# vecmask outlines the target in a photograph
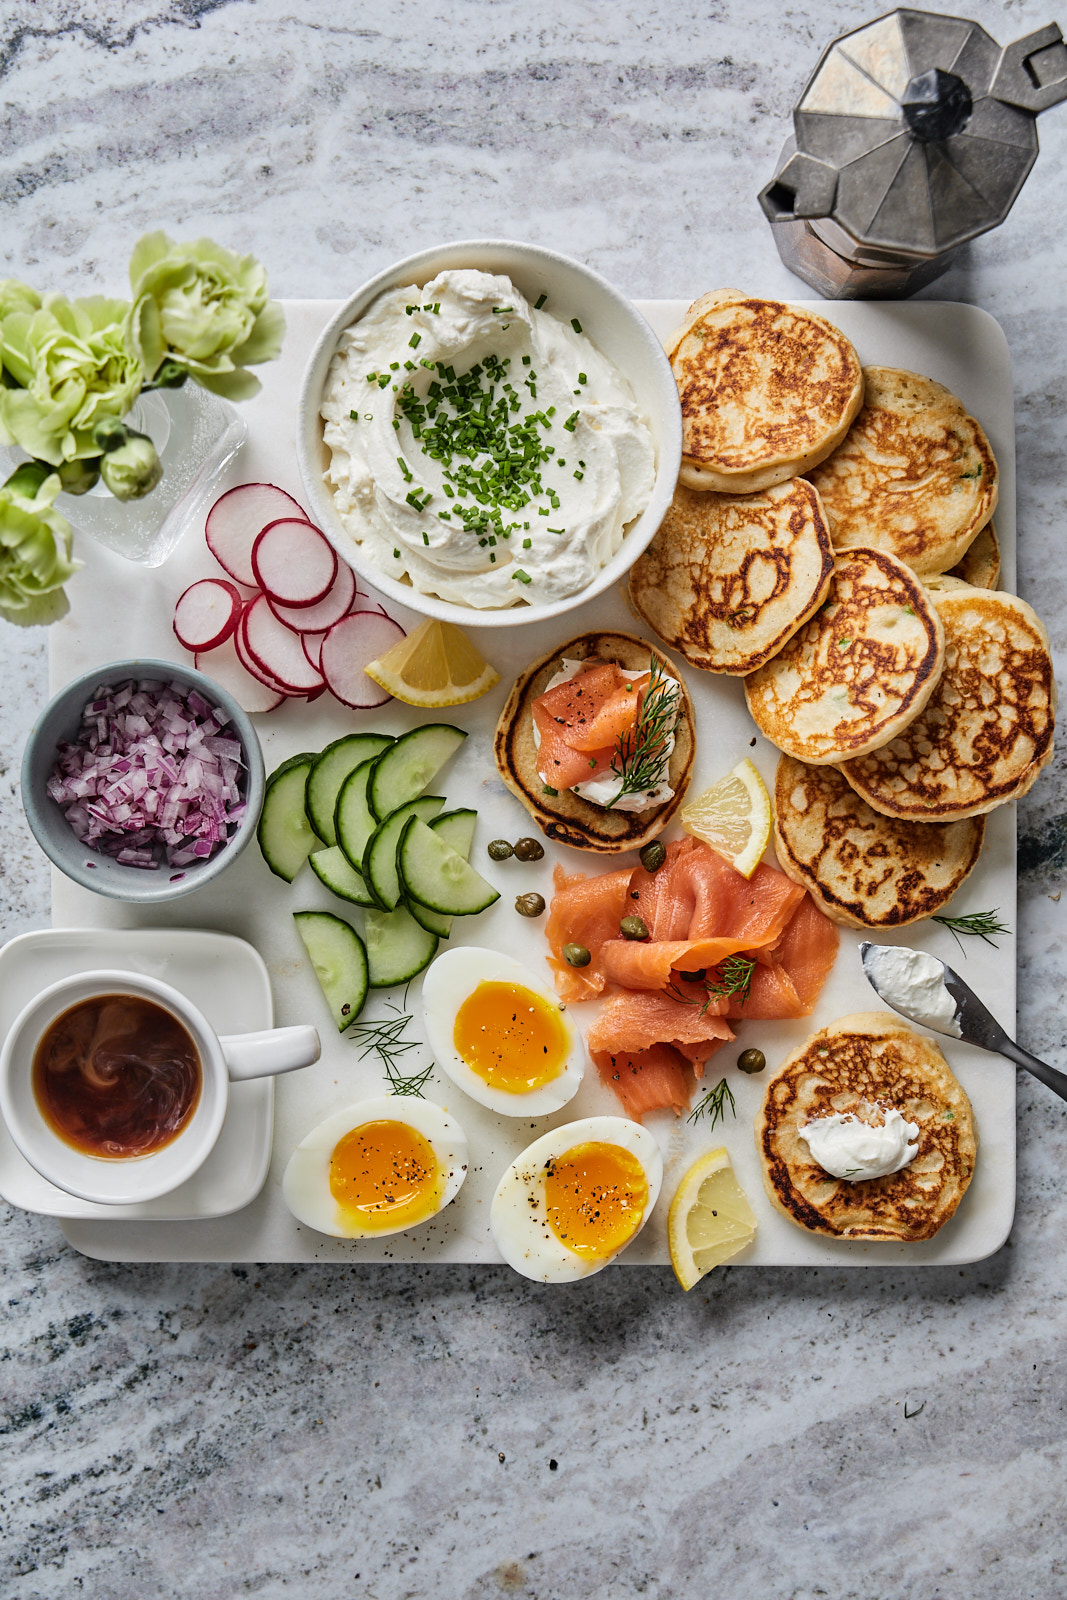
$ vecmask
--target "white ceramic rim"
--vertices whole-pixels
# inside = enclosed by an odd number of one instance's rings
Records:
[[[675,381],[666,352],[650,324],[631,302],[598,273],[580,261],[538,245],[503,239],[473,239],[447,242],[403,258],[378,273],[349,298],[322,331],[305,368],[298,405],[297,450],[301,476],[314,521],[348,565],[380,594],[422,615],[470,628],[519,626],[561,616],[591,600],[621,580],[652,539],[673,500],[682,454],[682,422]],[[478,266],[478,256],[517,251],[549,273],[561,269],[579,274],[629,321],[636,337],[646,346],[654,377],[660,389],[654,423],[661,436],[657,449],[656,474],[650,503],[629,528],[618,551],[587,588],[552,605],[481,610],[420,593],[410,585],[400,583],[365,562],[341,522],[323,476],[323,441],[319,406],[326,375],[341,333],[384,291],[411,282],[422,283],[447,268]]]
[[[48,1181],[77,1198],[104,1205],[128,1205],[153,1200],[181,1186],[200,1168],[218,1140],[228,1108],[229,1077],[217,1036],[199,1009],[170,985],[151,977],[120,970],[98,969],[65,977],[36,994],[14,1020],[0,1051],[0,1109],[12,1139],[26,1160]],[[158,1152],[142,1157],[111,1160],[84,1154],[69,1146],[49,1128],[33,1099],[32,1086],[23,1087],[18,1097],[13,1090],[13,1074],[31,1071],[34,1050],[47,1026],[66,1009],[93,994],[132,993],[155,1001],[174,1014],[192,1035],[200,1055],[203,1077],[200,1101],[187,1127]],[[125,1193],[116,1193],[117,1183],[106,1192],[90,1180],[94,1174],[133,1178]],[[24,1045],[22,1035],[31,1024],[35,1027],[31,1043]],[[24,1117],[20,1097],[33,1109]],[[206,1097],[210,1079],[211,1101]]]

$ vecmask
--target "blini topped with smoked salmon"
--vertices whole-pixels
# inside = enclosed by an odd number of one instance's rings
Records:
[[[695,753],[695,716],[679,668],[644,639],[630,634],[590,632],[568,641],[530,666],[514,684],[495,732],[495,758],[502,778],[550,840],[584,850],[611,854],[639,848],[657,836],[681,804],[691,776]]]

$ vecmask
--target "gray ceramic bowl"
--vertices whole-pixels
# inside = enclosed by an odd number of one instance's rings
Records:
[[[440,245],[400,260],[368,282],[342,306],[322,332],[306,367],[299,401],[297,447],[301,473],[313,518],[342,558],[379,593],[424,615],[468,627],[515,627],[561,615],[615,586],[651,541],[671,503],[679,471],[682,442],[681,410],[675,380],[662,344],[636,306],[598,274],[581,263],[540,246],[501,240],[473,240]],[[656,452],[656,472],[650,503],[628,528],[619,550],[586,588],[553,604],[481,610],[423,594],[407,583],[394,580],[370,563],[345,529],[324,478],[330,460],[318,407],[340,336],[385,290],[409,284],[423,285],[444,270],[464,267],[508,275],[532,305],[544,291],[553,305],[580,319],[583,331],[628,380],[652,431]]]
[[[203,886],[225,870],[254,835],[262,805],[264,789],[264,764],[258,738],[250,719],[225,689],[192,667],[146,657],[105,664],[67,685],[49,704],[31,729],[24,753],[21,776],[22,800],[29,825],[36,839],[55,866],[80,886],[115,899],[141,904],[160,903],[177,899]],[[185,690],[197,689],[206,701],[224,710],[244,752],[246,813],[233,837],[212,858],[176,869],[166,864],[151,870],[126,865],[79,842],[58,805],[47,795],[46,786],[55,764],[58,744],[75,739],[85,704],[99,684],[116,684],[130,678],[175,681]]]

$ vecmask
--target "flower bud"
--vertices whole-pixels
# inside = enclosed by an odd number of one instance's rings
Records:
[[[118,500],[127,501],[142,498],[154,489],[162,477],[162,465],[150,437],[128,429],[126,442],[107,452],[100,458],[100,472],[105,485]]]
[[[63,492],[77,496],[84,494],[94,487],[100,476],[100,461],[98,457],[78,458],[62,463],[56,470],[61,482]]]

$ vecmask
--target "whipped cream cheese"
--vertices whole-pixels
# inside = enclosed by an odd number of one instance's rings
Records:
[[[917,1154],[919,1130],[918,1124],[907,1121],[897,1109],[881,1110],[882,1125],[871,1125],[851,1113],[818,1117],[800,1127],[798,1133],[807,1143],[813,1159],[832,1176],[848,1181],[863,1181],[886,1176],[899,1171],[913,1160]]]
[[[672,730],[664,742],[659,779],[653,788],[624,796],[612,808],[621,811],[639,813],[661,805],[673,798],[674,792],[665,778],[676,742]],[[623,777],[610,772],[574,786],[570,791],[592,803],[605,808],[616,800],[623,786]],[[546,685],[545,693],[598,663],[591,660],[571,660],[564,657],[561,668]],[[647,669],[627,669],[619,667],[619,671],[631,681],[644,676]],[[661,681],[666,692],[680,687],[677,680],[663,673]],[[538,726],[533,722],[534,747],[539,749],[541,741]],[[551,779],[539,770],[543,783],[550,784]],[[677,725],[677,711],[670,727]]]
[[[507,277],[472,270],[450,270],[425,285],[386,291],[342,335],[327,376],[320,412],[331,461],[325,476],[343,525],[375,568],[428,594],[480,609],[551,603],[582,591],[618,550],[627,526],[643,511],[651,496],[655,467],[654,441],[626,380],[572,321],[531,306]]]
[[[943,963],[922,951],[896,946],[872,946],[867,951],[864,965],[870,980],[880,996],[898,1011],[917,1024],[956,1038],[962,1037],[958,1017],[958,1004],[945,985]]]

